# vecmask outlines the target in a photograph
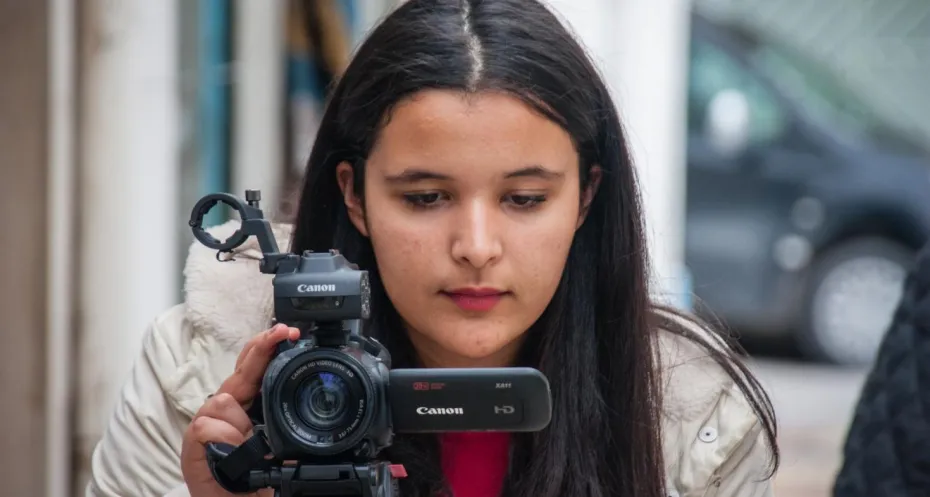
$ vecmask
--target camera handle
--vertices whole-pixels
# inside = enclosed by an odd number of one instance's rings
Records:
[[[280,253],[269,222],[265,219],[260,206],[261,194],[260,190],[245,190],[245,201],[238,197],[227,193],[212,193],[201,198],[194,206],[188,223],[195,238],[206,247],[227,253],[240,246],[251,236],[256,236],[263,256],[260,266],[260,272],[268,274],[276,274],[280,269],[287,273],[293,271],[299,263],[299,256],[287,253]],[[226,241],[221,241],[209,234],[203,226],[204,216],[219,203],[226,204],[238,212],[242,224]]]
[[[332,496],[353,497],[394,497],[398,495],[396,479],[406,477],[404,466],[382,461],[362,463],[305,464],[301,463],[286,464],[264,457],[270,452],[261,427],[257,425],[254,435],[239,447],[221,443],[210,443],[206,445],[208,463],[215,479],[223,488],[232,493],[247,493],[266,488],[274,488],[276,497],[328,497]]]

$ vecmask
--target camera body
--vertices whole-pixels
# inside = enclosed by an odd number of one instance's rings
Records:
[[[194,206],[189,224],[196,239],[221,253],[232,251],[250,236],[257,236],[263,256],[258,269],[272,275],[275,321],[300,329],[300,339],[280,343],[264,374],[259,393],[249,410],[255,435],[239,447],[216,443],[207,445],[208,459],[217,482],[230,492],[243,493],[271,487],[282,495],[327,495],[394,496],[394,479],[405,476],[405,469],[376,458],[392,441],[395,433],[462,431],[538,431],[547,426],[551,417],[551,398],[547,378],[533,368],[508,368],[392,369],[389,351],[374,339],[352,331],[372,314],[369,275],[334,250],[324,253],[280,253],[269,225],[259,208],[260,192],[246,190],[246,202],[226,193],[208,194]],[[203,217],[218,203],[226,203],[238,211],[243,225],[223,243],[202,229]]]
[[[374,340],[350,332],[344,321],[367,319],[370,315],[370,287],[367,272],[359,270],[334,250],[327,254],[306,252],[301,255],[293,272],[279,272],[273,280],[275,315],[278,321],[302,330],[302,337],[294,343],[283,342],[266,370],[261,387],[262,420],[272,452],[281,459],[325,459],[365,460],[373,457],[391,442],[393,436],[387,401],[390,364],[390,356],[386,349]]]

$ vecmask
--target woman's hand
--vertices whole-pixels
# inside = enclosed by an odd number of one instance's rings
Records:
[[[279,324],[251,339],[244,347],[237,360],[234,373],[226,379],[217,392],[205,402],[195,416],[185,432],[181,456],[181,467],[183,476],[191,497],[234,497],[214,480],[207,462],[205,445],[210,442],[240,445],[251,436],[252,424],[246,412],[247,408],[258,393],[263,375],[274,353],[277,344],[285,339],[296,340],[299,336],[299,330]],[[272,495],[270,489],[254,495]]]

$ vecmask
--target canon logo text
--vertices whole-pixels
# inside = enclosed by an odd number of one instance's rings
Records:
[[[464,413],[462,408],[436,408],[418,407],[416,410],[417,413],[421,415],[463,415]]]
[[[329,292],[335,292],[336,288],[334,284],[301,284],[297,286],[297,291],[301,293]]]

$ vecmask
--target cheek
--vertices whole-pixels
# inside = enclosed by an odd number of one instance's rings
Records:
[[[561,278],[574,235],[577,217],[572,214],[573,210],[570,205],[556,210],[532,223],[528,223],[508,231],[507,254],[516,275],[520,278],[515,282],[523,295],[523,302],[533,308],[534,313],[541,313],[551,298]]]
[[[403,207],[377,196],[366,199],[367,206],[368,229],[382,279],[389,292],[401,296],[406,299],[416,298],[417,292],[391,292],[395,288],[424,286],[423,275],[434,274],[442,255],[441,237],[435,228],[427,223],[413,222],[408,213],[403,211]]]

